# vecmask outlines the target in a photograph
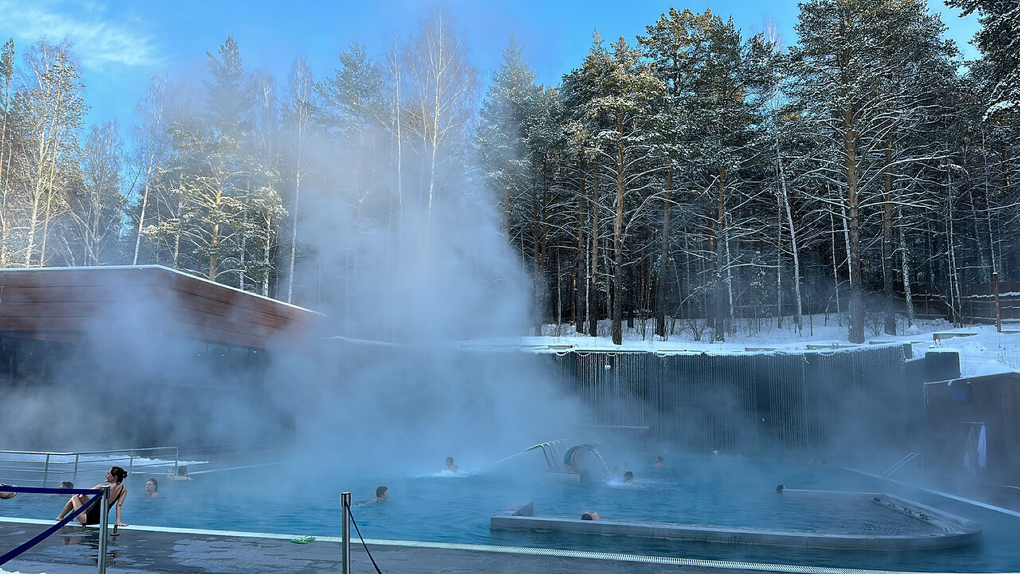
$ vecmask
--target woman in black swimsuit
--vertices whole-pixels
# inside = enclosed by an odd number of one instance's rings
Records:
[[[123,468],[115,466],[110,469],[105,478],[106,484],[110,485],[110,508],[116,507],[116,525],[120,527],[128,525],[121,522],[122,510],[122,505],[127,495],[126,487],[122,483],[128,474]],[[77,518],[82,525],[99,524],[101,517],[101,507],[99,501],[90,507],[86,512],[79,514]],[[70,512],[79,508],[88,502],[90,496],[80,494],[71,496],[56,520],[61,520]],[[100,488],[105,485],[101,484],[92,488]]]

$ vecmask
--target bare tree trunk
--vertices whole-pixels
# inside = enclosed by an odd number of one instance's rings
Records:
[[[596,168],[596,178],[593,187],[592,214],[591,251],[591,271],[589,275],[591,279],[589,294],[587,298],[590,302],[598,289],[598,270],[599,248],[599,201],[600,183],[598,175],[598,170]],[[598,321],[598,315],[597,310],[589,315],[589,335],[596,338],[598,335],[597,325]],[[594,299],[596,305],[598,300]]]
[[[133,254],[132,265],[137,265],[138,262],[142,232],[144,228],[144,221],[147,208],[151,176],[154,162],[154,158],[150,154],[150,160],[146,175],[146,179],[143,190],[143,196],[136,236],[136,240]]]
[[[834,225],[833,215],[831,210],[829,210],[832,254],[833,272],[836,305],[837,325],[842,326],[841,312],[839,292],[840,280],[838,276],[838,270],[836,242],[836,231]]]
[[[298,224],[298,215],[300,207],[300,195],[302,174],[301,162],[302,164],[302,152],[301,137],[299,136],[297,155],[297,172],[295,176],[295,192],[293,208],[293,213],[288,266],[288,284],[287,289],[286,302],[291,303],[293,300],[293,292],[296,255],[296,248]]]
[[[777,254],[776,277],[776,300],[777,307],[776,311],[777,321],[777,329],[783,328],[783,291],[782,287],[783,265],[783,255],[782,244],[783,226],[781,222],[782,200],[781,194],[777,193],[777,207],[780,213],[777,213],[777,219],[780,223],[777,226]]]
[[[248,222],[248,210],[247,205],[244,207],[243,218],[243,228],[245,231],[241,233],[241,238],[239,260],[239,289],[245,290],[246,266],[246,262],[247,250],[246,246]]]
[[[908,253],[905,238],[905,233],[902,222],[902,210],[900,210],[898,215],[900,220],[899,233],[899,246],[901,257],[901,271],[904,288],[907,319],[908,328],[915,323],[915,315],[913,305],[910,278],[910,270]]]
[[[730,214],[727,212],[727,225],[725,229],[726,284],[727,296],[727,316],[729,320],[728,329],[733,329],[735,332],[735,324],[733,282],[732,273],[733,263],[730,249],[729,232],[731,221]]]
[[[893,144],[891,135],[886,139],[885,154],[885,194],[883,199],[882,220],[883,231],[882,240],[882,259],[884,304],[885,308],[884,327],[884,333],[891,335],[896,335],[894,276],[894,263],[895,251],[893,245],[893,224],[892,219],[894,206],[893,201],[893,178],[890,172],[893,158]]]
[[[802,301],[800,289],[799,260],[799,249],[789,197],[785,179],[785,174],[781,157],[778,153],[778,138],[777,140],[777,159],[780,178],[782,199],[791,238],[791,246],[793,259],[795,308],[796,312],[796,322],[798,334],[802,334],[803,330],[803,318]]]
[[[655,334],[663,339],[667,339],[665,319],[666,297],[667,284],[666,277],[669,264],[670,212],[672,200],[672,190],[673,170],[669,167],[666,174],[666,182],[665,197],[663,203],[663,219],[659,270],[656,283],[655,298]]]
[[[43,221],[43,230],[40,249],[39,267],[45,267],[45,263],[49,226],[51,218],[51,213],[55,175],[55,168],[57,160],[59,125],[58,120],[55,115],[54,139],[53,144],[53,152],[50,167],[50,172],[44,220]]]
[[[951,170],[947,170],[947,200],[946,219],[948,246],[948,255],[952,319],[954,327],[961,327],[963,322],[963,308],[962,291],[960,285],[959,267],[956,260],[956,252],[953,213],[953,187]]]
[[[623,266],[623,212],[625,193],[624,150],[622,140],[617,142],[616,173],[616,210],[614,222],[614,238],[613,243],[614,259],[613,282],[612,327],[612,340],[615,345],[622,345],[622,298]],[[623,133],[623,117],[617,117],[617,131],[622,137]]]
[[[847,117],[848,112],[843,112],[844,118],[844,141],[845,167],[848,187],[847,194],[849,217],[851,285],[849,342],[860,344],[865,340],[864,324],[865,313],[862,278],[862,272],[860,218],[860,198],[858,186],[858,178],[856,150],[856,136],[849,126],[852,120]]]
[[[725,217],[725,170],[720,167],[717,184],[716,213],[715,259],[713,273],[714,285],[713,334],[713,341],[725,341],[725,318],[727,314],[724,306],[726,299],[723,278],[723,270],[725,263],[726,224]]]
[[[589,318],[588,311],[588,295],[587,264],[588,258],[585,231],[585,224],[587,216],[586,209],[586,172],[583,159],[579,165],[581,174],[578,195],[578,202],[577,233],[578,237],[576,262],[575,267],[575,295],[574,299],[575,319],[575,332],[584,333],[584,323]],[[583,316],[581,312],[582,300],[584,309]],[[584,288],[580,287],[583,282]]]

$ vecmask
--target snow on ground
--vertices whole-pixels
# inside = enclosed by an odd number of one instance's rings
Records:
[[[702,352],[719,354],[804,351],[810,347],[849,348],[854,346],[847,342],[847,317],[838,318],[833,314],[823,315],[805,316],[803,333],[797,333],[789,317],[784,318],[782,328],[778,327],[776,319],[749,320],[738,319],[735,333],[728,334],[725,343],[708,342],[712,334],[703,322],[694,323],[677,321],[671,334],[664,340],[654,335],[654,321],[649,320],[643,327],[639,320],[632,329],[624,328],[624,340],[621,346],[613,345],[609,335],[609,321],[599,323],[599,336],[594,338],[575,333],[571,325],[545,325],[542,337],[527,337],[513,341],[507,340],[482,342],[476,341],[472,345],[513,346],[529,346],[538,350],[618,350],[668,352]],[[964,377],[1010,372],[1020,372],[1020,321],[1004,322],[1000,334],[993,325],[977,325],[954,329],[946,320],[921,320],[908,327],[901,319],[895,336],[880,334],[882,324],[872,321],[867,324],[865,345],[911,343],[914,357],[921,357],[929,351],[955,351],[960,354],[961,372]]]

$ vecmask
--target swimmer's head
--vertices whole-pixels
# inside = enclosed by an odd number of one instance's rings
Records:
[[[584,512],[581,516],[581,520],[593,520],[593,515],[589,512]]]
[[[73,489],[74,487],[73,482],[69,481],[62,481],[60,487],[58,488],[65,489]]]
[[[634,476],[633,472],[629,471],[628,471],[624,473],[623,477],[623,481],[626,482],[633,482]]]
[[[376,490],[376,497],[382,499],[388,498],[388,487],[384,486],[379,486]]]
[[[451,457],[446,457],[445,462],[446,465],[449,466],[454,464],[454,459]]]

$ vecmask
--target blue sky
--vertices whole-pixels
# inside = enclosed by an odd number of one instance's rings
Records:
[[[311,1],[245,0],[98,0],[79,2],[56,0],[0,0],[0,43],[13,36],[19,52],[44,36],[53,42],[69,37],[82,63],[82,76],[88,90],[87,101],[93,108],[88,119],[89,123],[117,119],[124,128],[133,121],[133,109],[151,74],[168,72],[172,78],[205,78],[205,51],[215,52],[229,34],[237,40],[247,68],[267,68],[283,86],[293,58],[301,53],[309,62],[317,79],[330,75],[336,67],[337,55],[352,42],[364,43],[372,54],[378,54],[387,36],[407,37],[431,2],[412,0]],[[672,5],[700,12],[707,8],[724,17],[731,15],[746,35],[763,29],[767,18],[776,23],[786,45],[795,43],[794,31],[798,10],[795,1],[700,0],[673,4],[658,1],[554,0],[446,0],[459,28],[466,32],[472,59],[486,80],[498,66],[510,35],[515,35],[535,69],[540,83],[557,84],[561,76],[580,64],[591,45],[593,31],[597,28],[604,39],[613,40],[622,35],[631,41]],[[970,59],[978,55],[968,43],[979,26],[973,16],[962,19],[938,0],[929,0],[933,10],[940,11],[952,37]]]

